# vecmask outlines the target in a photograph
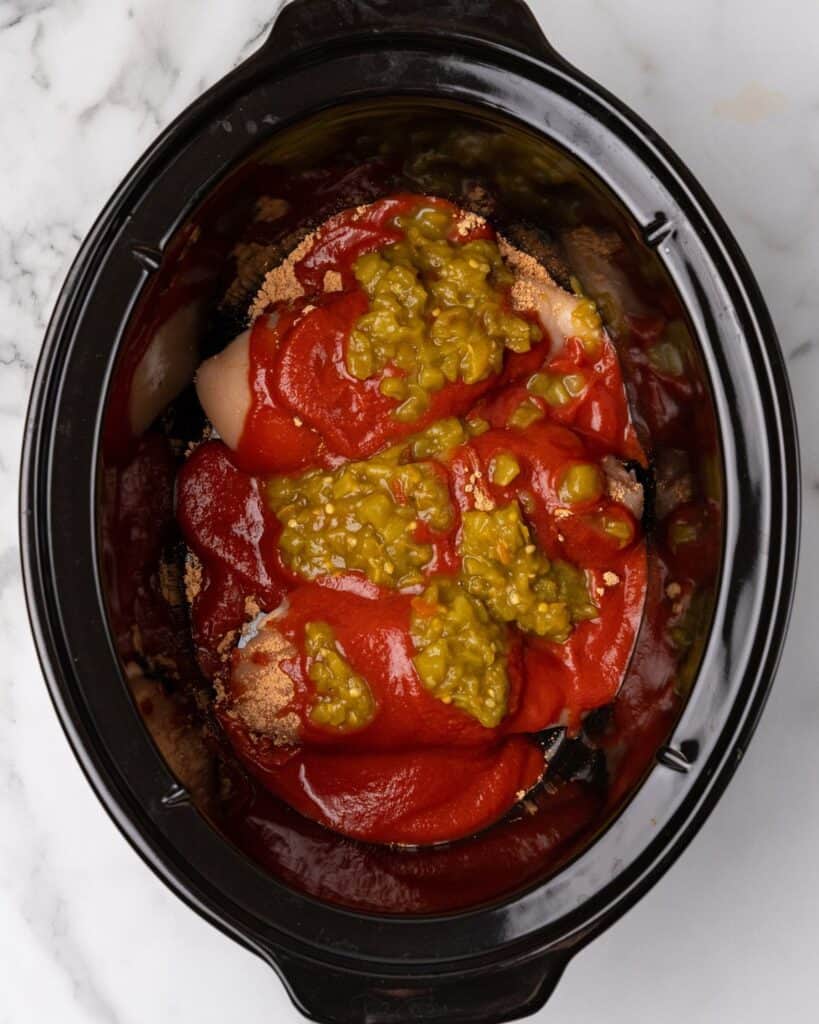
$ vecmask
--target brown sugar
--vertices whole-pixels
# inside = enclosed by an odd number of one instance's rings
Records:
[[[473,212],[464,211],[455,223],[455,230],[457,235],[461,237],[465,237],[478,228],[483,227],[486,223],[486,219]]]
[[[309,253],[315,242],[315,231],[302,239],[283,261],[267,273],[261,286],[250,308],[250,319],[255,320],[268,306],[281,302],[290,301],[303,295],[304,290],[295,273],[295,265]]]
[[[236,273],[223,299],[223,304],[229,308],[245,304],[249,295],[253,294],[259,287],[259,283],[271,266],[281,260],[282,243],[249,241],[238,243],[231,252],[235,261]],[[254,223],[272,223],[282,218],[290,209],[289,203],[283,199],[264,195],[256,202]]]
[[[297,714],[292,711],[284,715],[276,718],[272,721],[266,734],[276,746],[292,746],[298,743],[299,737],[300,720]]]
[[[184,578],[185,598],[191,605],[201,591],[203,583],[203,568],[201,563],[198,558],[194,553],[189,551],[186,558]]]
[[[507,265],[515,273],[515,280],[510,295],[514,308],[518,310],[529,310],[537,307],[538,303],[542,298],[542,286],[556,287],[554,280],[544,266],[532,256],[515,247],[504,237],[498,236],[498,244],[501,255]]]
[[[510,226],[507,241],[513,246],[531,256],[546,269],[552,279],[564,288],[570,288],[572,271],[558,245],[551,239],[535,228],[524,224],[515,224]]]
[[[299,717],[294,712],[282,713],[295,697],[294,682],[280,663],[296,656],[296,650],[282,633],[271,627],[263,627],[236,655],[231,679],[232,705],[242,722],[250,729],[271,739],[277,744],[292,744],[298,738]]]
[[[326,293],[342,291],[342,279],[341,274],[337,271],[329,270],[325,272],[323,283],[323,289]]]
[[[275,245],[256,242],[247,242],[236,246],[232,252],[236,267],[236,274],[223,300],[226,306],[235,306],[246,302],[247,296],[253,292],[271,264],[277,257],[279,250]]]
[[[236,639],[236,630],[229,630],[222,638],[217,646],[217,650],[223,661],[227,659]]]
[[[491,511],[495,509],[495,503],[486,491],[481,487],[476,489],[474,495],[474,508],[480,511]]]

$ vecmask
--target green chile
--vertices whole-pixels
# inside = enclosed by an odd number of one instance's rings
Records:
[[[305,651],[309,660],[308,675],[316,687],[317,696],[309,714],[310,719],[316,724],[344,731],[351,731],[364,727],[372,721],[375,713],[375,702],[369,685],[365,678],[355,673],[338,648],[334,632],[328,623],[321,622],[309,622],[305,628]]]
[[[527,320],[506,311],[502,299],[512,279],[495,242],[477,239],[460,245],[447,240],[453,223],[449,213],[424,207],[401,222],[406,237],[378,252],[363,254],[354,264],[355,277],[370,299],[369,310],[357,322],[350,335],[346,359],[348,372],[360,380],[372,378],[391,363],[404,374],[384,379],[379,387],[383,394],[400,402],[393,414],[400,422],[413,422],[429,408],[430,395],[452,382],[476,383],[501,370],[504,351],[526,352],[542,333]]]
[[[399,463],[400,449],[393,448],[362,462],[349,462],[333,471],[311,470],[298,476],[275,476],[266,485],[267,500],[283,526],[279,543],[284,559],[291,569],[308,580],[358,569],[378,585],[399,588],[423,582],[423,569],[433,556],[432,545],[415,541],[415,530],[419,520],[438,532],[450,528],[454,517],[446,482],[429,462]]]

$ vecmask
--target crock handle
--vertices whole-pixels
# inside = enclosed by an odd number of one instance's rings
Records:
[[[435,979],[394,978],[356,974],[289,958],[276,957],[277,966],[288,986],[292,998],[302,1013],[321,1024],[473,1024],[492,1024],[529,1015],[544,1006],[561,976],[570,957],[553,955],[541,957],[472,975],[455,974]]]
[[[457,35],[515,49],[529,55],[541,58],[557,56],[547,42],[534,15],[523,0],[292,0],[281,8],[267,41],[258,53],[282,56],[355,35],[406,31],[441,37],[450,41]]]

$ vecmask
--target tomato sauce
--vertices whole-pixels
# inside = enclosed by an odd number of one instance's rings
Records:
[[[401,423],[391,416],[399,402],[382,395],[379,389],[382,378],[396,373],[394,369],[362,382],[351,376],[345,365],[347,339],[356,320],[367,310],[367,298],[357,285],[352,266],[361,254],[378,250],[402,238],[393,221],[419,206],[419,196],[407,195],[389,198],[333,218],[318,232],[310,252],[295,266],[295,273],[307,296],[276,310],[274,317],[258,317],[251,334],[250,347],[252,404],[239,445],[238,462],[250,473],[286,472],[330,457],[367,458],[386,444],[406,436],[443,417],[465,413],[493,384],[492,378],[471,385],[452,381],[436,394],[424,415],[411,423]],[[459,244],[494,236],[490,226],[480,223],[458,237]],[[342,291],[324,293],[323,282],[328,270],[340,275]],[[423,197],[424,206],[454,214],[456,208],[444,200]]]
[[[230,692],[231,655],[224,638],[239,634],[248,620],[247,601],[277,616],[275,624],[296,652],[282,663],[294,686],[286,711],[300,720],[299,743],[284,747],[251,731],[234,713],[219,714],[225,738],[241,764],[266,790],[317,823],[354,839],[425,846],[472,835],[496,822],[540,780],[546,768],[540,733],[557,723],[577,734],[588,711],[610,703],[616,696],[634,649],[647,587],[646,553],[637,518],[604,492],[566,512],[559,488],[568,467],[610,455],[645,462],[630,419],[616,355],[608,339],[593,357],[572,337],[549,362],[550,343],[505,358],[503,370],[475,383],[446,382],[420,418],[407,424],[392,416],[398,403],[380,392],[382,378],[398,371],[391,367],[364,381],[346,371],[346,347],[351,329],[369,304],[352,271],[354,260],[400,239],[395,217],[417,206],[418,196],[398,196],[331,219],[295,271],[307,294],[258,318],[251,333],[249,381],[253,400],[236,453],[217,440],[201,444],[182,467],[177,482],[177,516],[185,539],[203,566],[202,586],[192,602],[192,631],[201,668]],[[597,615],[575,624],[565,644],[509,628],[507,713],[492,729],[426,689],[413,662],[412,603],[420,588],[403,593],[374,586],[360,572],[341,572],[306,582],[284,564],[278,545],[281,525],[264,500],[265,476],[331,467],[349,459],[363,459],[445,417],[469,415],[483,419],[490,428],[439,459],[454,509],[451,529],[436,539],[436,555],[424,572],[454,577],[460,566],[457,544],[463,515],[479,506],[479,492],[497,508],[518,501],[533,539],[550,559],[562,559],[584,569]],[[317,696],[304,653],[304,625],[319,620],[329,625],[350,668],[369,683],[377,709],[372,722],[356,732],[333,731],[310,721],[310,709]],[[581,394],[557,408],[537,401],[539,419],[523,429],[508,425],[511,412],[530,397],[524,378],[538,370],[559,374],[582,370],[587,382]],[[511,453],[520,468],[514,480],[503,486],[491,482],[493,459]],[[342,290],[325,293],[321,284],[328,270],[340,274]],[[493,237],[483,224],[466,237]],[[424,524],[416,524],[416,536],[423,541]],[[450,210],[442,200],[423,201]]]

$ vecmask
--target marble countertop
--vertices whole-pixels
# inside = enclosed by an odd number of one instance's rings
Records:
[[[63,1024],[170,1022],[294,1023],[300,1020],[271,970],[194,915],[153,876],[112,825],[85,782],[64,740],[47,697],[28,632],[17,555],[16,482],[26,398],[45,325],[68,266],[97,212],[138,155],[182,108],[259,44],[273,15],[274,0],[0,0],[0,485],[0,1023],[58,1020]],[[539,1020],[578,1024],[605,1017],[607,1024],[759,1022],[801,1016],[813,1005],[819,926],[819,691],[815,612],[819,602],[819,429],[816,273],[819,266],[819,79],[815,70],[819,9],[813,0],[656,3],[644,0],[580,0],[533,3],[550,39],[566,56],[632,105],[681,154],[716,202],[744,248],[770,306],[788,362],[802,434],[805,524],[800,578],[792,624],[778,678],[758,733],[734,782],[698,837],[661,883],[631,912],[575,960]]]

